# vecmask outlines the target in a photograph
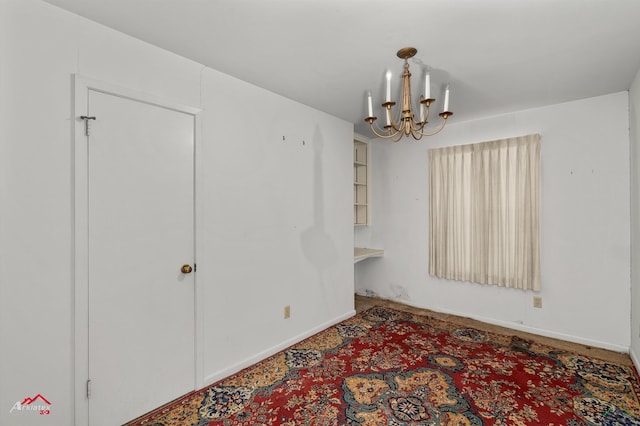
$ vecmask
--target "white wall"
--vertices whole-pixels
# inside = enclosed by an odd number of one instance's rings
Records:
[[[631,253],[631,347],[630,354],[637,368],[640,369],[640,70],[639,70],[630,89],[629,96],[630,159],[631,173],[631,244],[632,248]]]
[[[246,359],[253,359],[260,347],[271,352],[290,345],[312,329],[318,331],[353,310],[352,169],[352,148],[353,130],[352,125],[212,70],[203,72],[203,107],[206,111],[203,154],[205,165],[203,180],[204,215],[207,219],[202,232],[208,269],[197,269],[206,284],[205,293],[207,301],[205,331],[207,335],[205,369],[207,382],[218,379],[233,370],[247,365]],[[292,320],[283,321],[283,307],[291,305]],[[253,120],[256,128],[243,129],[248,120]],[[228,115],[236,110],[242,113],[235,117]]]
[[[0,424],[73,424],[74,321],[73,312],[73,148],[71,142],[71,74],[76,73],[184,104],[203,107],[202,141],[196,190],[199,208],[198,278],[202,287],[204,368],[200,382],[212,381],[353,312],[352,226],[351,221],[352,125],[149,45],[36,0],[0,0],[0,250]],[[53,403],[50,417],[8,414],[15,401],[40,393]],[[283,305],[291,305],[291,320],[282,319]]]
[[[372,229],[357,231],[357,245],[385,248],[385,258],[364,261],[356,265],[356,292],[368,293],[439,311],[453,313],[532,332],[626,352],[630,344],[630,256],[628,95],[623,92],[605,96],[509,114],[471,122],[451,124],[438,136],[417,142],[405,141],[395,144],[380,140],[372,141],[374,222]],[[522,135],[539,132],[542,136],[541,237],[541,285],[542,309],[533,308],[533,292],[438,279],[428,276],[428,181],[427,150],[432,147],[471,143]]]

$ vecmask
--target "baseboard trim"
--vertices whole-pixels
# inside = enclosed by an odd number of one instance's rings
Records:
[[[497,325],[537,335],[580,344],[587,346],[596,347],[620,353],[629,353],[629,347],[580,337],[561,333],[553,332],[548,330],[502,321],[493,321],[492,323],[489,319],[473,318],[480,321],[487,322]]]
[[[576,336],[560,333],[516,323],[504,321],[486,317],[469,315],[468,313],[463,313],[451,310],[443,309],[438,309],[431,307],[422,307],[436,312],[468,318],[490,324],[528,333],[575,343],[609,350],[621,353],[630,353],[630,347]],[[421,307],[411,305],[418,308]]]
[[[629,355],[636,369],[636,371],[640,372],[640,361],[633,350],[633,348],[630,348],[629,353]]]
[[[277,345],[267,349],[255,355],[245,359],[229,367],[207,376],[203,380],[205,387],[232,375],[273,355],[305,339],[347,319],[355,316],[356,310],[352,310],[331,320],[321,324],[305,332],[295,336]]]

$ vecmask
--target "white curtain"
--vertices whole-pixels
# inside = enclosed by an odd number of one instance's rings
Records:
[[[430,251],[429,273],[436,277],[538,291],[540,287],[539,247],[540,135],[535,134],[520,137],[467,145],[447,147],[429,150],[430,184]]]

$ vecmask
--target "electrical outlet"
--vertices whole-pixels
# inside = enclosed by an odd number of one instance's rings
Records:
[[[538,296],[534,296],[533,299],[533,304],[534,308],[542,308],[542,298]]]
[[[290,305],[288,305],[284,307],[284,319],[286,319],[290,318]]]

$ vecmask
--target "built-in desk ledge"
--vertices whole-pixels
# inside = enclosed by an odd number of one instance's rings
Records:
[[[371,257],[384,257],[384,249],[363,248],[359,247],[354,247],[354,263],[356,263]]]

